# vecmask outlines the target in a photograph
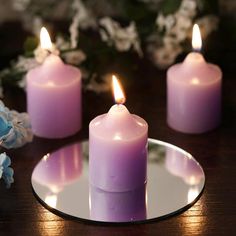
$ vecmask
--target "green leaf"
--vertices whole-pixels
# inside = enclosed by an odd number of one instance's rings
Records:
[[[26,54],[27,54],[33,51],[38,46],[39,42],[38,38],[34,37],[30,36],[32,37],[28,37],[24,43],[24,47],[23,45]]]
[[[165,15],[171,14],[175,12],[180,7],[181,1],[182,0],[167,0],[163,1],[161,9],[162,13]]]

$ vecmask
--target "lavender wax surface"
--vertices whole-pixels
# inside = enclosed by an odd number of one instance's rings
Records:
[[[169,68],[167,72],[167,122],[170,127],[178,131],[185,133],[190,133],[195,134],[207,132],[215,128],[220,124],[221,118],[221,93],[222,73],[219,67],[213,64],[207,63],[202,55],[198,52],[193,52],[188,54],[183,63],[176,64]],[[201,33],[197,24],[193,25],[192,45],[194,50],[200,51],[202,46]]]
[[[206,62],[200,53],[190,53],[183,62],[170,67],[167,73],[167,121],[170,127],[178,131],[186,133],[203,133],[215,128],[220,124],[221,118],[221,93],[222,73],[219,67],[215,65]]]
[[[130,191],[143,185],[146,183],[147,167],[147,138],[148,126],[145,120],[135,115],[129,113],[129,112],[125,106],[120,104],[112,106],[108,113],[98,116],[90,122],[89,129],[89,180],[90,184],[105,191],[116,192]]]
[[[47,138],[61,138],[73,135],[80,130],[81,126],[81,75],[80,70],[74,67],[64,64],[58,56],[52,54],[47,57],[43,64],[29,71],[27,75],[27,109],[30,116],[33,131],[36,136]]]

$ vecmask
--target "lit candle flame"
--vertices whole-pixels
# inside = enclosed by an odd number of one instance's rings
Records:
[[[122,91],[122,87],[119,82],[115,75],[113,75],[112,78],[113,87],[113,91],[116,103],[118,104],[122,104],[125,103],[125,99],[126,101],[124,94],[123,89]]]
[[[198,25],[196,24],[194,24],[192,34],[192,46],[194,50],[199,51],[201,50],[202,44],[201,33]]]
[[[41,28],[40,37],[40,42],[41,48],[48,50],[51,50],[52,48],[52,43],[48,32],[45,27],[43,27]]]

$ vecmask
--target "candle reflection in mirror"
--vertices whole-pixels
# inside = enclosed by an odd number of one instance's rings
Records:
[[[56,208],[57,204],[57,195],[51,194],[53,195],[47,195],[45,198],[45,203],[51,207],[54,208]]]
[[[95,187],[90,184],[89,202],[90,212],[90,219],[97,221],[118,222],[122,222],[144,220],[146,219],[146,185],[143,185],[143,187],[136,189],[132,191],[122,192],[107,192]]]
[[[166,169],[171,173],[183,179],[186,184],[190,185],[190,186],[199,184],[199,183],[203,180],[204,174],[198,163],[195,161],[191,154],[171,148],[167,148],[166,151],[166,157],[165,161]],[[187,156],[183,159],[183,155]]]
[[[73,183],[81,175],[82,167],[82,159],[81,161],[82,155],[81,144],[75,144],[59,150],[50,154],[45,155],[43,159],[36,167],[32,177],[36,182],[44,186],[47,186],[51,192],[56,193],[60,192],[62,188],[69,184]]]
[[[199,194],[199,190],[197,186],[193,186],[195,187],[191,187],[188,191],[187,202],[190,203],[194,201]]]

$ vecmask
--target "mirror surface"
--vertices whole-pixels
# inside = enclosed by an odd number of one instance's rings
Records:
[[[88,177],[88,142],[86,141],[76,143],[62,148],[54,152],[45,155],[36,166],[32,174],[31,180],[33,189],[37,197],[44,206],[61,216],[68,216],[88,221],[114,223],[120,223],[145,222],[146,220],[161,219],[184,210],[191,206],[199,197],[204,187],[205,181],[205,175],[199,163],[194,159],[192,155],[181,149],[168,143],[152,139],[149,139],[148,145],[147,184],[141,188],[129,192],[117,193],[106,192],[94,187],[89,186]]]

